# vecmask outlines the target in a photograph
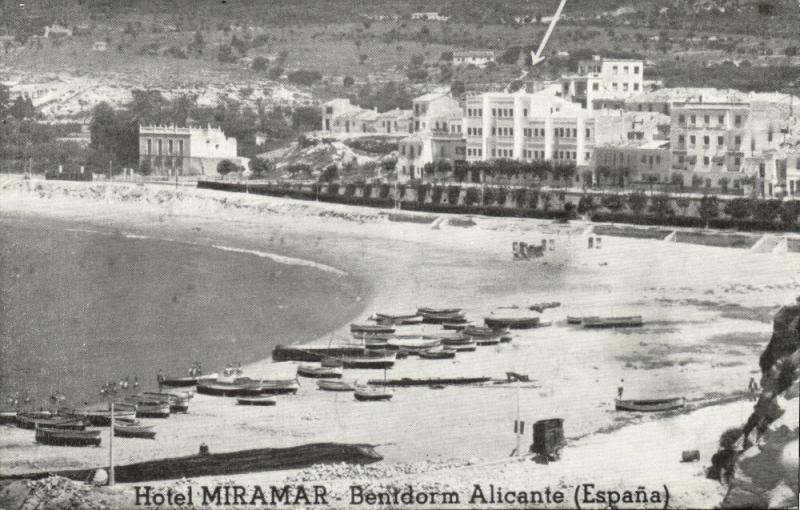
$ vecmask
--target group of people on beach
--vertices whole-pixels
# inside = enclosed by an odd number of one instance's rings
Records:
[[[8,405],[13,407],[17,407],[21,404],[26,405],[30,404],[31,398],[29,394],[24,394],[24,396],[20,397],[20,392],[17,391],[6,399]]]
[[[133,381],[131,383],[128,376],[120,379],[118,382],[110,381],[102,385],[100,390],[100,394],[105,396],[109,395],[113,395],[119,392],[123,392],[131,389],[135,391],[139,389],[140,384],[137,377],[133,377]]]
[[[196,377],[202,374],[202,366],[200,362],[196,361],[195,361],[187,371],[187,375],[191,377]]]
[[[242,375],[243,372],[241,366],[241,362],[236,362],[234,367],[234,364],[229,363],[223,371],[223,375],[225,376]]]

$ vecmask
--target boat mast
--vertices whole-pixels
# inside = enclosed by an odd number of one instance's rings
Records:
[[[115,483],[114,469],[113,448],[113,441],[115,424],[114,407],[114,403],[112,399],[110,402],[110,423],[109,446],[109,476],[108,485],[112,487]]]

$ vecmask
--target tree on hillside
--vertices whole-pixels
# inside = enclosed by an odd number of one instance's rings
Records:
[[[233,54],[233,50],[231,46],[226,44],[221,44],[218,48],[217,61],[224,63],[231,63],[237,60],[236,56]]]
[[[309,70],[302,69],[295,71],[288,74],[287,77],[290,82],[301,85],[310,86],[322,79],[322,76],[320,72],[315,70]]]
[[[267,174],[273,170],[274,166],[269,160],[256,157],[250,159],[248,166],[254,177],[261,177]]]
[[[343,79],[343,85],[345,88],[349,88],[353,86],[355,82],[352,76],[345,76]]]
[[[234,172],[238,172],[239,168],[236,164],[226,158],[218,163],[217,167],[217,171],[220,175],[224,176],[230,173]]]
[[[266,71],[269,61],[268,59],[262,56],[258,56],[254,58],[254,59],[251,65],[252,70],[260,72]]]
[[[138,122],[128,111],[115,112],[107,103],[103,102],[95,107],[89,129],[90,133],[90,149],[95,156],[94,160],[99,166],[105,167],[109,159],[121,165],[135,165],[138,160],[139,147],[138,138]]]
[[[453,97],[459,97],[465,93],[465,85],[463,81],[459,80],[454,80],[451,84],[450,92]]]
[[[198,30],[194,35],[194,36],[191,42],[188,46],[188,49],[192,52],[198,55],[202,54],[205,48],[205,42],[203,36]]]
[[[712,219],[716,218],[719,214],[719,202],[717,197],[713,195],[703,195],[698,206],[698,213],[700,217],[706,224],[708,227],[708,222]]]
[[[320,129],[322,121],[321,111],[319,107],[311,106],[297,106],[292,112],[291,119],[292,127],[297,131],[312,131]]]

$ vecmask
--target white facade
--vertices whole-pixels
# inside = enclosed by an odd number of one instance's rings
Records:
[[[139,126],[139,155],[140,165],[148,164],[153,172],[158,173],[186,175],[213,175],[220,161],[229,160],[241,167],[245,161],[237,156],[237,142],[235,138],[228,137],[218,128],[204,127],[206,128],[166,126]]]
[[[489,63],[495,61],[494,51],[488,50],[486,51],[459,51],[453,52],[453,65],[459,66],[464,65],[475,65],[476,67],[483,68]]]
[[[590,110],[605,106],[612,105],[616,108],[622,108],[624,99],[643,92],[643,76],[644,64],[643,60],[625,59],[609,59],[596,56],[591,60],[579,61],[577,74],[565,75],[561,80],[561,94],[564,98],[577,103]]]

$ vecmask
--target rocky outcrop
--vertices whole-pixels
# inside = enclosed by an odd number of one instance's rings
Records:
[[[731,467],[728,492],[722,504],[721,508],[786,508],[797,507],[798,495],[798,468],[797,464],[799,427],[798,422],[798,384],[800,380],[800,297],[797,304],[783,307],[774,318],[773,334],[767,347],[760,358],[760,367],[762,372],[761,391],[752,413],[742,429],[739,440],[734,444],[726,444],[715,457],[725,460],[732,453],[736,461]],[[725,472],[725,466],[716,465],[709,470],[718,474]]]

